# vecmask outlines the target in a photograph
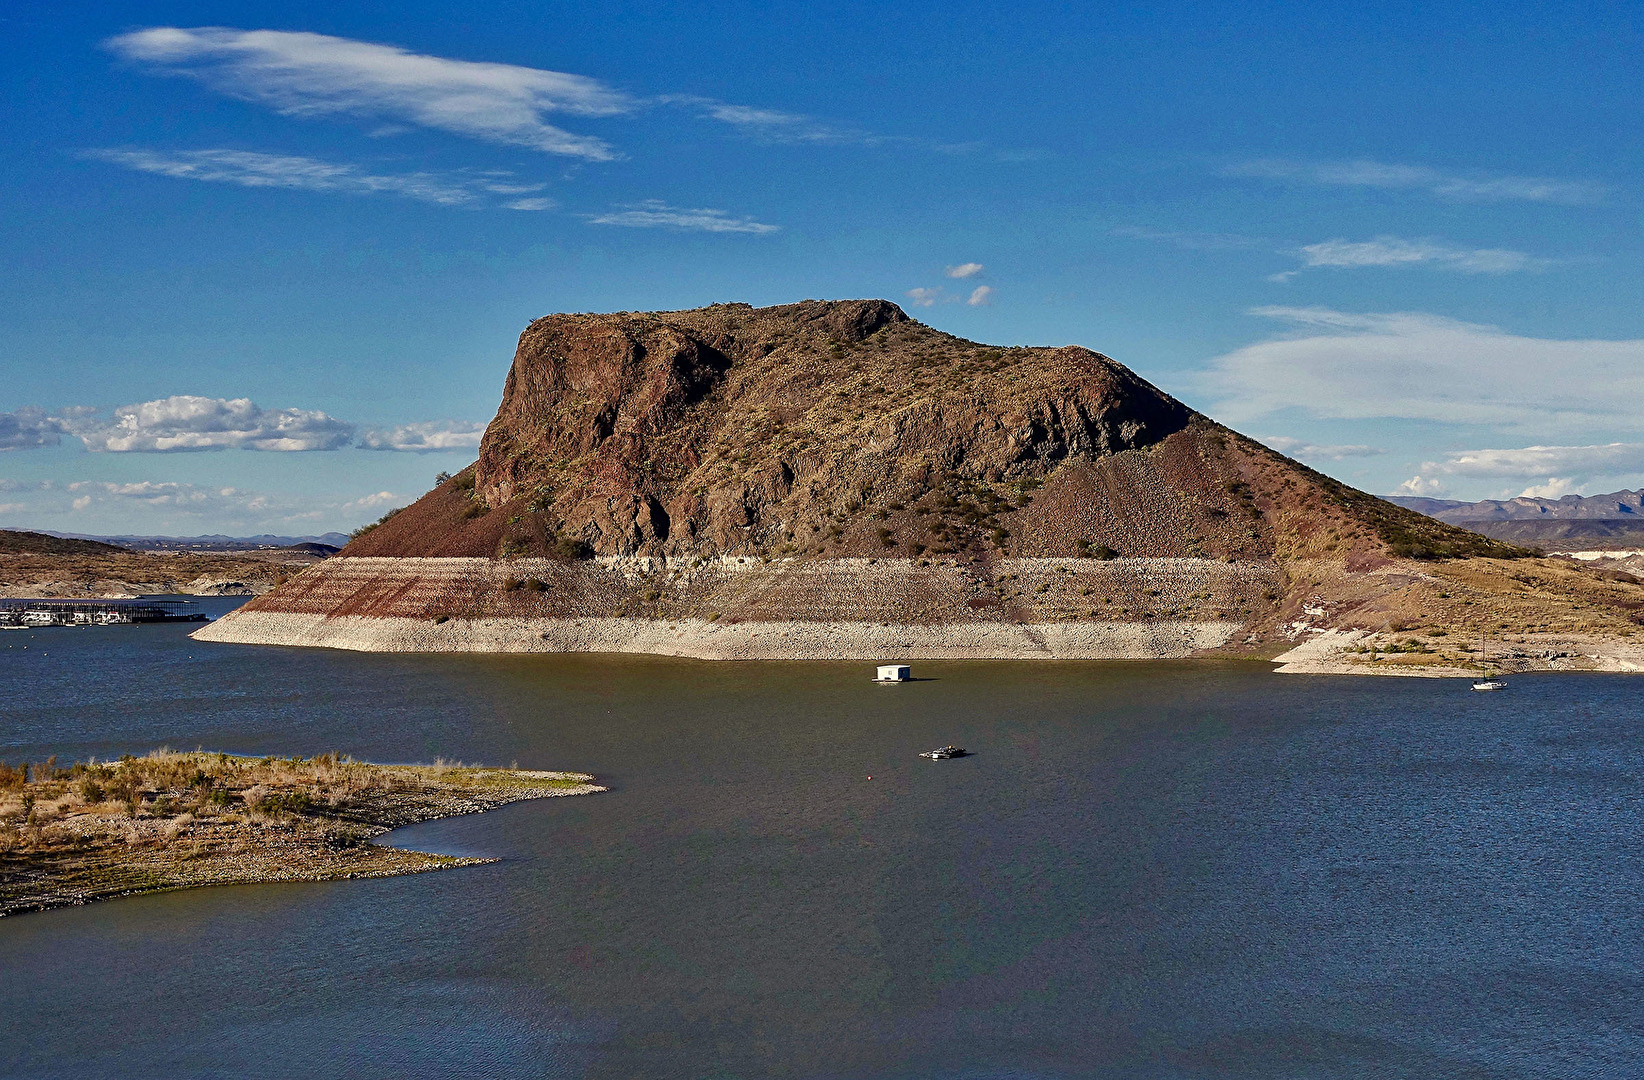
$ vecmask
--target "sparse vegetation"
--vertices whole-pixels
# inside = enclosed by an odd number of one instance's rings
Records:
[[[350,533],[350,539],[357,539],[386,523],[406,508],[400,507],[390,510],[374,522],[364,525]]]
[[[389,829],[423,819],[484,810],[522,799],[598,791],[587,775],[483,768],[441,762],[431,766],[379,766],[331,753],[312,758],[253,758],[206,752],[161,752],[58,769],[55,759],[25,767],[0,766],[0,915],[156,890],[233,882],[322,879],[408,873],[487,861],[431,855],[363,843]]]

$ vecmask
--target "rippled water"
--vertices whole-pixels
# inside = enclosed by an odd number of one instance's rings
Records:
[[[1616,676],[1520,677],[1506,694],[1479,695],[1452,681],[1275,677],[1261,664],[917,663],[913,685],[873,686],[870,664],[704,663],[655,658],[382,656],[193,643],[178,626],[0,634],[0,758],[104,755],[165,745],[288,754],[340,749],[371,760],[457,759],[595,771],[614,790],[402,829],[393,842],[421,849],[502,856],[492,866],[387,880],[215,888],[144,897],[0,920],[0,1074],[37,1077],[353,1076],[632,1077],[1484,1077],[1627,1076],[1643,1073],[1639,682]],[[975,756],[933,764],[915,753],[954,740]]]

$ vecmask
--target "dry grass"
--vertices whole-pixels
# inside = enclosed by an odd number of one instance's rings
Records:
[[[517,800],[600,791],[585,774],[486,768],[439,762],[431,766],[368,764],[330,753],[313,758],[249,758],[224,754],[159,750],[146,756],[60,768],[53,761],[18,767],[0,764],[0,915],[157,890],[236,882],[327,879],[407,873],[486,861],[436,856],[367,844],[370,838],[398,826],[429,819],[486,810]]]

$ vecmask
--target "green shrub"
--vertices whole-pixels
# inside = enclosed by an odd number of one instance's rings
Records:
[[[557,535],[554,539],[552,547],[552,556],[566,560],[585,560],[593,557],[595,551],[590,544],[581,540],[561,535]]]

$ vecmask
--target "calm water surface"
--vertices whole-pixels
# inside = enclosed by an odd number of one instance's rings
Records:
[[[164,746],[305,755],[336,748],[373,761],[460,760],[593,771],[614,789],[606,795],[531,803],[398,831],[393,842],[426,850],[501,856],[492,866],[389,880],[211,888],[0,920],[0,1075],[35,1077],[399,1076],[570,1077],[1621,1077],[1644,1073],[1644,919],[1640,905],[1644,754],[1636,680],[1597,676],[1518,678],[1509,693],[1480,696],[1451,681],[1275,677],[1259,664],[918,663],[914,685],[874,686],[869,664],[701,663],[656,658],[383,656],[195,643],[180,626],[0,633],[0,758],[106,755]],[[915,753],[952,740],[977,753],[935,764]]]

